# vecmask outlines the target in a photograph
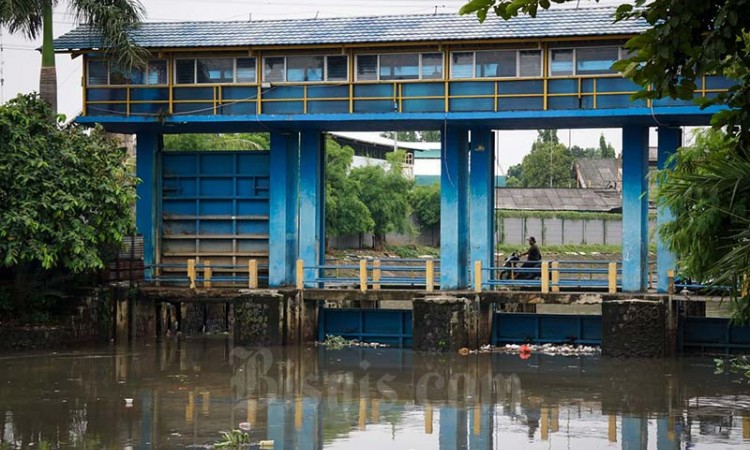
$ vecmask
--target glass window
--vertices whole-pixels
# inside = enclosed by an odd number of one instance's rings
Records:
[[[234,80],[234,60],[230,58],[208,58],[196,60],[197,74],[197,83],[232,83]]]
[[[286,70],[287,70],[286,81],[291,82],[323,81],[324,60],[324,56],[291,56],[287,57]]]
[[[111,85],[118,85],[131,84],[133,76],[132,70],[121,67],[113,63],[110,64],[109,83]],[[142,73],[141,76],[142,79]]]
[[[377,80],[377,67],[378,55],[357,55],[357,81]]]
[[[285,73],[284,69],[285,63],[285,57],[270,57],[268,58],[264,58],[264,65],[263,80],[266,82],[285,82]]]
[[[443,79],[443,55],[440,53],[421,54],[421,79]]]
[[[327,56],[327,67],[326,80],[331,81],[348,81],[348,60],[347,56]]]
[[[552,49],[550,56],[550,75],[554,76],[573,75],[573,49],[559,50]]]
[[[87,85],[108,85],[108,62],[100,60],[88,60],[87,81]]]
[[[531,50],[529,51],[519,51],[519,77],[537,77],[541,76],[541,50]]]
[[[191,84],[195,83],[195,60],[191,59],[177,59],[175,66],[175,84]]]
[[[476,52],[476,78],[495,77],[516,77],[516,51],[493,51],[491,52]]]
[[[236,58],[236,82],[241,83],[254,83],[256,80],[256,62],[255,58]]]
[[[149,61],[147,68],[147,76],[145,80],[145,84],[154,85],[167,84],[167,62],[163,60],[157,61]]]
[[[598,48],[582,48],[576,49],[576,74],[597,74],[616,73],[611,69],[611,65],[618,60],[619,50],[617,47],[602,47]]]
[[[474,56],[473,52],[457,52],[451,54],[451,78],[474,78]]]
[[[394,80],[415,79],[419,79],[419,54],[385,54],[380,56],[380,80]]]

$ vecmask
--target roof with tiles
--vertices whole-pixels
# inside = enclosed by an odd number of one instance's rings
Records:
[[[536,18],[522,16],[506,21],[492,15],[481,25],[474,16],[461,16],[457,14],[415,15],[280,20],[219,22],[171,22],[167,23],[147,22],[131,32],[133,38],[138,45],[148,48],[179,48],[351,44],[498,39],[515,39],[619,35],[639,34],[650,27],[643,21],[626,21],[614,23],[613,16],[615,9],[607,7],[588,8],[562,8],[540,11]],[[82,25],[55,40],[55,50],[60,52],[97,49],[101,47],[101,38],[86,25]]]
[[[566,189],[528,188],[495,188],[495,209],[521,210],[564,211],[599,212],[618,212],[621,208],[621,193],[613,190],[583,189]]]

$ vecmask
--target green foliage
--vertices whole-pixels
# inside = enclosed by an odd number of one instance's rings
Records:
[[[369,232],[373,230],[375,225],[369,209],[360,198],[362,187],[360,183],[349,175],[354,153],[353,149],[348,146],[342,147],[329,137],[326,141],[326,202],[325,206],[326,216],[326,232],[328,236],[336,236]]]
[[[410,192],[410,202],[413,208],[414,214],[419,224],[427,227],[436,225],[440,223],[440,206],[441,202],[440,195],[440,184],[434,184],[427,186],[417,186]]]
[[[567,211],[546,211],[524,210],[496,210],[495,214],[497,219],[508,218],[528,218],[551,219],[582,220],[597,220],[618,221],[622,220],[622,214],[618,213],[601,213],[589,212]]]
[[[414,245],[401,245],[399,246],[388,246],[388,251],[397,254],[401,258],[417,258],[421,256],[429,255],[437,258],[440,254],[440,249],[437,247]]]
[[[599,142],[599,153],[598,157],[605,159],[613,159],[616,157],[616,153],[614,147],[609,143],[605,139],[603,134],[601,134]]]
[[[164,150],[188,151],[253,150],[266,150],[270,148],[270,135],[267,133],[235,133],[231,134],[186,134],[164,135]]]
[[[680,271],[694,280],[719,286],[731,286],[735,318],[742,322],[750,321],[750,297],[742,295],[740,285],[743,278],[748,275],[750,266],[750,153],[737,151],[737,137],[729,135],[719,130],[709,130],[697,133],[694,145],[680,149],[669,162],[674,165],[674,170],[659,171],[659,202],[672,210],[674,220],[662,226],[661,230],[668,246],[678,257]]]
[[[213,448],[241,449],[244,448],[249,448],[250,440],[249,434],[241,430],[237,429],[229,431],[224,431],[220,432],[221,440],[213,444]]]
[[[367,207],[370,212],[373,222],[374,244],[375,249],[382,250],[386,244],[385,239],[386,233],[395,231],[403,233],[411,231],[409,216],[411,210],[409,202],[409,192],[414,182],[405,178],[402,170],[403,152],[394,152],[386,155],[391,167],[387,170],[379,166],[368,166],[352,169],[350,176],[352,180],[362,187],[359,194],[359,198]]]
[[[98,127],[88,133],[74,125],[62,127],[48,121],[50,112],[47,104],[34,95],[21,95],[0,107],[0,142],[4,143],[0,158],[0,173],[6,174],[0,179],[0,266],[17,267],[27,264],[38,265],[44,269],[63,268],[73,272],[104,268],[103,253],[107,246],[118,245],[133,228],[131,209],[135,199],[135,177],[126,165],[127,153]]]
[[[355,346],[356,346],[360,343],[356,340],[350,340],[346,339],[341,336],[337,335],[326,335],[325,340],[320,344],[327,348],[335,350]]]
[[[439,142],[441,139],[440,131],[436,130],[431,130],[427,131],[404,131],[392,132],[394,131],[383,132],[382,136],[393,140],[395,136],[399,142]]]
[[[746,356],[739,356],[726,359],[715,359],[715,374],[736,373],[742,373],[746,378],[750,378],[750,358]]]
[[[521,165],[520,178],[515,177],[507,182],[510,187],[551,188],[565,188],[574,186],[574,179],[572,169],[573,157],[569,149],[560,143],[555,130],[539,130],[539,136],[532,146],[531,152],[525,156]]]

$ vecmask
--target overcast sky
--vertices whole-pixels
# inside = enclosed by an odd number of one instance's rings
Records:
[[[142,0],[146,13],[146,21],[156,22],[175,21],[224,21],[300,18],[404,14],[456,13],[464,1],[444,0],[274,0]],[[40,56],[36,49],[41,43],[27,40],[22,36],[10,35],[7,30],[3,30],[0,57],[3,82],[0,101],[4,102],[20,93],[38,91]],[[82,96],[81,87],[81,59],[72,60],[68,54],[57,56],[58,98],[59,111],[71,118],[80,113]],[[500,164],[505,170],[510,165],[519,163],[536,136],[536,131],[503,132],[500,141],[504,147],[500,152]],[[584,147],[596,146],[602,132],[618,151],[622,148],[620,129],[604,130],[561,130],[559,134],[563,142]],[[56,37],[75,27],[74,19],[65,7],[67,2],[63,0],[55,12],[54,32]],[[620,4],[623,0],[601,0],[600,5]],[[581,0],[581,6],[594,6],[596,2]]]

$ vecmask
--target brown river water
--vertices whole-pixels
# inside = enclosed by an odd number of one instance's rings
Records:
[[[314,347],[265,349],[234,347],[222,338],[87,348],[80,351],[0,354],[0,449],[165,449],[208,448],[219,439],[219,431],[248,426],[251,442],[272,441],[275,450],[352,449],[360,450],[415,449],[750,449],[750,379],[741,374],[716,374],[712,357],[688,357],[660,360],[620,360],[589,356],[548,356],[535,354],[524,360],[509,354],[460,355],[415,353],[409,350],[355,348],[335,350]]]

